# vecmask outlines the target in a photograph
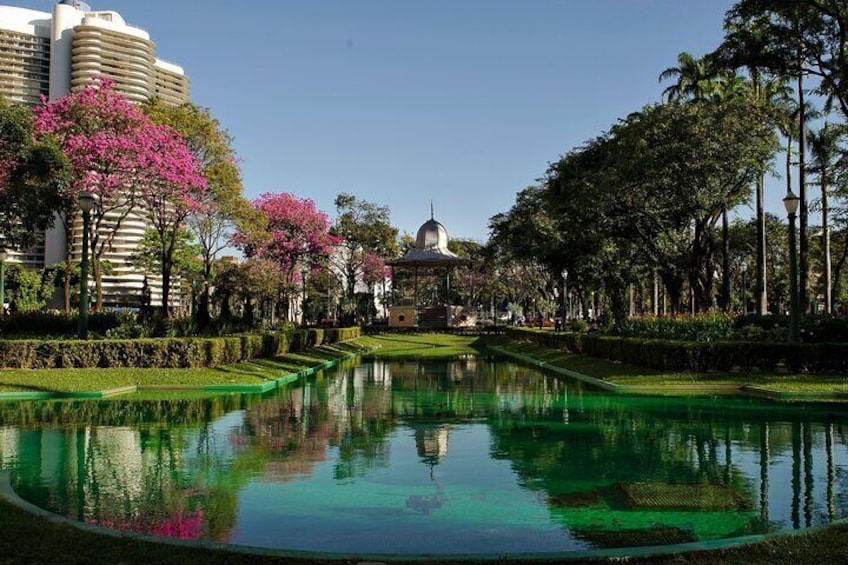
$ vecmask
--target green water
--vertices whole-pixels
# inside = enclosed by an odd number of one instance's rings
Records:
[[[523,366],[491,358],[471,357],[448,362],[370,362],[345,366],[267,394],[157,401],[148,397],[79,402],[28,402],[0,405],[0,467],[11,470],[13,485],[21,496],[47,509],[90,523],[166,536],[286,549],[357,554],[423,554],[559,552],[702,541],[809,527],[848,515],[848,418],[842,408],[782,405],[746,399],[627,397],[597,392]]]

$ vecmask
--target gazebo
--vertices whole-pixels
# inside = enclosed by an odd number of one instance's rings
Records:
[[[413,295],[411,303],[392,305],[389,310],[389,325],[395,327],[412,327],[419,326],[440,327],[471,325],[475,323],[472,312],[465,312],[462,307],[449,304],[450,274],[453,267],[471,264],[470,260],[458,256],[448,249],[449,236],[444,226],[434,219],[431,211],[431,218],[420,227],[417,233],[415,246],[398,259],[387,262],[392,268],[393,289],[396,280],[395,273],[397,269],[413,270]],[[419,274],[428,275],[439,269],[444,269],[446,296],[438,297],[430,303],[422,305],[419,293]]]

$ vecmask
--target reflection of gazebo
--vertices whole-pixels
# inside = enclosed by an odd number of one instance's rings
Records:
[[[444,326],[461,325],[473,322],[468,315],[464,315],[447,302],[450,292],[450,272],[453,267],[471,264],[470,260],[458,256],[448,249],[449,236],[444,226],[434,219],[431,214],[431,218],[418,229],[415,246],[402,257],[388,263],[393,269],[393,282],[395,270],[400,268],[413,270],[413,295],[411,304],[395,304],[390,309],[390,325],[403,327],[422,326]],[[419,292],[419,273],[429,274],[441,268],[444,269],[445,296],[439,298],[433,303],[421,308]]]

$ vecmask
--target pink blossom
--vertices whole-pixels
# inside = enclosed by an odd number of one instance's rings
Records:
[[[294,282],[299,275],[299,267],[307,267],[314,270],[322,260],[328,257],[338,240],[329,233],[329,217],[324,213],[319,211],[311,199],[301,199],[289,193],[265,193],[253,202],[254,208],[263,213],[267,220],[266,232],[258,237],[254,234],[238,233],[235,240],[248,256],[264,258],[278,263],[288,275],[288,282]]]

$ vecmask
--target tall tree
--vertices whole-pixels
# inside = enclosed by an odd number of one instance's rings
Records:
[[[53,138],[49,138],[33,141],[33,122],[31,110],[22,104],[9,104],[0,98],[0,244],[3,248],[24,249],[34,244],[42,233],[53,225],[55,214],[60,204],[59,195],[68,181],[69,164]]]
[[[848,34],[848,5],[842,0],[740,0],[727,13],[725,19],[725,39],[716,54],[726,64],[758,68],[773,75],[785,77],[811,76],[817,79],[816,93],[830,99],[844,117],[848,118],[848,50],[845,45]]]
[[[380,270],[377,266],[375,260],[380,259],[384,261],[397,255],[398,251],[397,243],[398,229],[392,226],[388,207],[361,200],[350,194],[340,193],[335,200],[337,216],[330,232],[337,238],[338,242],[332,257],[332,263],[344,291],[343,302],[350,308],[356,308],[355,289],[357,282],[366,282],[366,275],[376,275]]]
[[[287,314],[292,313],[291,304],[300,270],[305,269],[315,270],[320,268],[329,258],[338,240],[329,233],[329,217],[324,213],[319,211],[311,199],[301,199],[289,193],[265,193],[253,202],[253,208],[264,216],[266,229],[260,232],[253,230],[236,232],[235,242],[250,259],[254,257],[274,261],[280,268],[282,275],[284,305]]]
[[[707,57],[698,58],[687,52],[683,52],[678,55],[678,65],[664,70],[659,76],[660,83],[671,78],[677,80],[663,91],[663,97],[669,101],[692,100],[705,100],[711,97],[715,87],[714,73],[710,66],[710,61]]]
[[[187,219],[193,212],[202,210],[205,205],[206,178],[202,173],[197,159],[188,149],[181,135],[166,125],[151,125],[145,135],[157,158],[156,162],[145,168],[150,174],[139,190],[140,208],[149,220],[159,240],[159,272],[162,283],[162,297],[161,314],[164,319],[169,316],[171,282],[176,252],[184,232]]]
[[[716,65],[712,57],[708,56],[697,59],[687,53],[681,53],[678,58],[680,66],[667,69],[659,77],[660,81],[669,78],[677,77],[677,84],[668,87],[665,92],[670,101],[686,101],[690,103],[701,104],[721,103],[726,100],[742,96],[751,96],[750,84],[733,72]],[[722,281],[719,306],[726,311],[730,308],[731,279],[729,237],[728,210],[726,206],[721,213],[722,233],[721,238],[722,272]]]
[[[812,167],[811,172],[817,176],[821,194],[822,230],[822,288],[825,300],[825,310],[829,315],[833,309],[832,292],[833,288],[830,243],[830,211],[828,193],[830,187],[841,184],[844,173],[838,165],[841,153],[840,141],[845,134],[842,129],[826,123],[823,127],[816,131],[810,133],[810,147],[812,159]]]
[[[66,254],[65,299],[68,308],[74,222],[80,215],[78,200],[82,192],[93,193],[98,203],[93,211],[90,242],[92,266],[96,291],[96,309],[103,308],[102,257],[109,250],[127,218],[136,212],[141,188],[158,175],[168,173],[158,169],[166,156],[159,153],[160,147],[151,136],[156,130],[142,112],[114,89],[110,80],[102,78],[75,92],[35,108],[35,130],[39,140],[45,136],[55,136],[62,150],[71,162],[71,180],[61,192],[60,218],[64,225],[68,246]]]
[[[172,106],[158,99],[152,99],[143,107],[153,122],[170,126],[182,136],[190,153],[196,158],[206,180],[206,190],[198,198],[199,207],[194,208],[187,218],[187,225],[197,240],[203,265],[203,287],[201,291],[197,318],[199,326],[203,326],[209,321],[208,297],[213,265],[219,253],[232,243],[232,237],[238,225],[244,232],[261,221],[243,195],[243,184],[235,153],[232,147],[233,139],[209,110],[190,103],[179,106]]]
[[[842,0],[740,0],[727,14],[725,19],[726,37],[716,54],[725,64],[753,67],[783,78],[793,78],[798,81],[799,113],[800,126],[798,135],[799,153],[799,296],[803,311],[809,308],[808,278],[809,268],[808,210],[805,163],[806,157],[805,96],[804,77],[813,77],[818,83],[814,92],[828,99],[829,105],[837,106],[844,117],[848,118],[848,50],[845,45],[848,34],[848,5]]]

